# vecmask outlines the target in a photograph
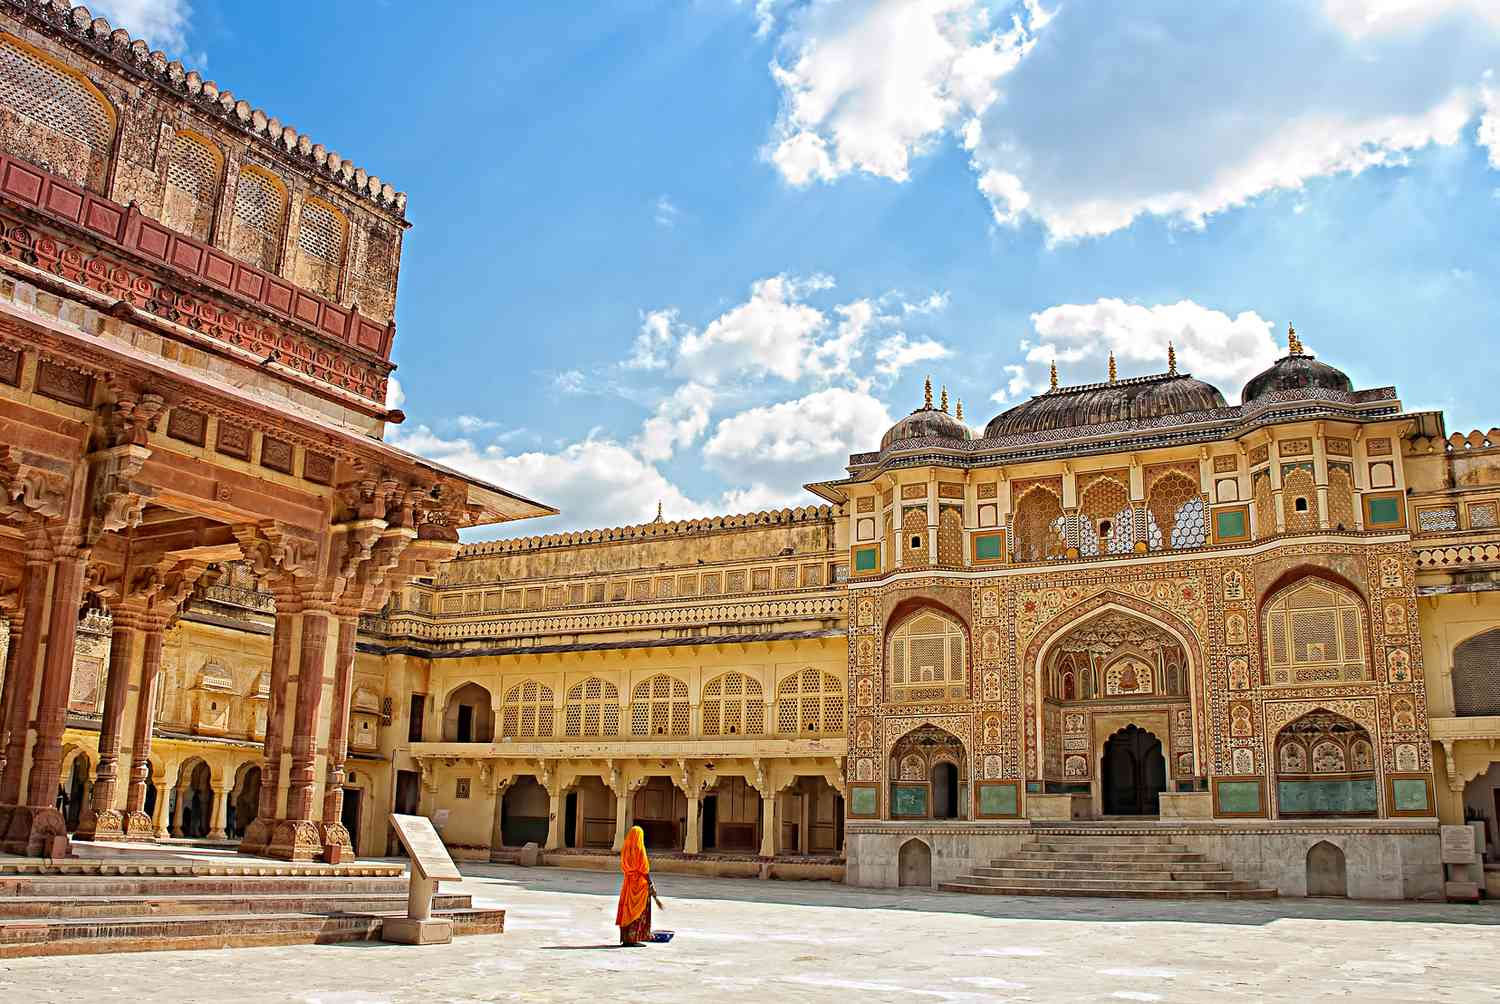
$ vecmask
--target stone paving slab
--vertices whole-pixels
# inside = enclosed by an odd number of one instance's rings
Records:
[[[654,922],[678,933],[671,944],[620,949],[612,919],[618,879],[614,873],[469,864],[463,883],[445,883],[442,891],[471,893],[477,906],[505,907],[507,933],[424,947],[359,944],[0,961],[0,983],[7,1001],[295,1002],[322,1004],[497,1001],[698,1002],[708,1000],[825,1002],[1136,1001],[1247,1001],[1473,1002],[1500,1000],[1500,906],[1295,900],[1215,903],[1086,899],[1054,900],[852,888],[839,885],[661,876],[656,884],[667,905]]]

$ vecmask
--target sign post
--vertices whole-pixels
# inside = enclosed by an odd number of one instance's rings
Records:
[[[382,925],[382,940],[402,944],[445,944],[452,940],[452,921],[431,916],[432,901],[441,880],[458,880],[462,877],[429,819],[425,817],[392,813],[390,820],[411,861],[407,918],[388,918]]]

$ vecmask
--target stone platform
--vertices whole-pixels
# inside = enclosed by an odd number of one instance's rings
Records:
[[[297,864],[243,857],[209,848],[166,849],[124,845],[95,845],[82,850],[87,856],[53,860],[0,857],[0,957],[266,946],[379,940],[386,919],[406,916],[408,884],[401,862],[358,861],[343,865]],[[504,910],[474,908],[469,894],[439,894],[434,901],[434,916],[451,920],[455,934],[500,934],[504,928]]]
[[[944,891],[1005,895],[1195,899],[1248,899],[1276,897],[1276,889],[1258,888],[1238,878],[1228,866],[1210,860],[1163,835],[1121,837],[1107,830],[1078,834],[1043,832],[1019,846],[1012,856],[992,860],[991,864],[937,885]]]

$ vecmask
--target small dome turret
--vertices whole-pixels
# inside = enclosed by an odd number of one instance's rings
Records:
[[[972,432],[966,424],[949,413],[946,387],[942,388],[941,408],[933,407],[931,378],[925,381],[924,404],[893,425],[882,437],[880,449],[884,450],[901,441],[933,437],[963,441],[972,440]],[[961,401],[958,406],[960,416],[963,408]]]
[[[1277,392],[1310,389],[1321,389],[1347,393],[1353,390],[1351,379],[1339,369],[1316,359],[1304,349],[1294,328],[1288,325],[1288,354],[1254,377],[1245,386],[1241,395],[1242,404],[1248,404]]]

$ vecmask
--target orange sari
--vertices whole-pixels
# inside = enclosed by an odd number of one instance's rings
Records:
[[[650,884],[649,880],[650,864],[644,845],[644,832],[636,825],[629,830],[621,854],[621,868],[624,876],[617,907],[616,923],[621,929],[622,942],[646,940],[649,936]]]

